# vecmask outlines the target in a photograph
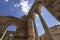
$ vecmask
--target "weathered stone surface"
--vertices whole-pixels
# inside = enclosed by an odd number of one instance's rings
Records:
[[[3,16],[0,16],[0,34],[2,34],[0,37],[2,36],[6,28],[11,25],[15,25],[17,28],[16,32],[12,33],[13,34],[13,37],[12,37],[13,39],[12,40],[28,40],[30,38],[32,40],[34,39],[33,28],[32,28],[32,22],[31,21],[30,22],[27,22],[27,17],[25,16],[20,19],[14,17],[8,16],[8,17],[3,17]],[[8,40],[10,37],[8,37],[9,33],[11,33],[11,32],[7,32],[7,34],[5,35],[4,40]],[[30,21],[28,20],[28,21]],[[28,25],[28,24],[30,24]],[[3,25],[5,25],[3,26]],[[30,25],[30,26],[29,25]]]
[[[53,34],[56,40],[60,40],[60,25],[55,25],[54,27],[50,28],[51,33]],[[43,40],[49,40],[46,34],[46,33],[42,35],[39,37]]]

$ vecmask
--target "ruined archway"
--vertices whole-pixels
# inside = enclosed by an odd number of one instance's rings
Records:
[[[38,4],[40,4],[41,7],[42,5],[54,16],[59,22],[60,20],[60,1],[58,0],[52,0],[54,1],[50,0],[45,0],[47,1],[43,0],[36,0],[38,1],[34,0],[34,2],[29,12],[30,14],[31,12],[32,11],[36,10],[37,11],[37,9],[36,9]],[[33,9],[34,10],[32,10],[32,9]]]
[[[0,26],[1,30],[0,31],[1,37],[2,39],[6,36],[5,33],[6,30],[9,25],[16,25],[17,28],[19,28],[20,24],[19,22],[20,20],[16,18],[12,17],[8,17],[0,16]],[[8,31],[7,30],[7,32],[8,32]]]
[[[8,35],[8,33],[13,33],[14,36],[12,37],[12,40],[18,39],[17,40],[29,40],[29,39],[33,39],[34,38],[34,34],[33,35],[32,20],[31,19],[28,20],[27,18],[27,16],[23,16],[21,19],[16,18],[11,16],[0,16],[1,19],[0,19],[0,23],[4,24],[4,28],[0,30],[2,31],[2,36],[1,39],[3,39],[3,40],[8,40],[8,36],[7,35]],[[9,32],[9,31],[7,31],[7,27],[11,25],[15,25],[17,28],[16,32],[13,32],[11,31]],[[3,29],[4,29],[4,30]],[[3,30],[3,31],[2,30]]]
[[[42,16],[41,16],[41,8],[42,8],[42,6],[45,6],[48,9],[49,12],[51,12],[52,15],[54,16],[55,18],[57,18],[57,19],[60,20],[60,18],[58,19],[59,16],[60,16],[59,12],[60,13],[60,10],[59,10],[60,6],[59,6],[60,1],[59,0],[54,0],[52,1],[52,0],[47,0],[45,1],[45,0],[38,0],[36,1],[36,0],[34,1],[34,4],[32,6],[28,14],[28,17],[30,17],[32,20],[35,20],[35,17],[34,16],[35,16],[35,14],[38,14],[40,18],[46,33],[49,39],[51,40],[55,40],[55,39],[49,30],[47,25]],[[36,33],[36,37],[38,37],[38,34]],[[49,35],[50,35],[50,38]],[[51,39],[50,39],[51,36]],[[35,26],[36,27],[36,25]],[[35,31],[35,32],[37,32]],[[35,23],[34,23],[35,24]]]
[[[17,30],[16,33],[13,34],[15,35],[14,38],[19,39],[20,38],[20,40],[22,39],[23,40],[24,39],[33,40],[34,36],[33,38],[32,25],[31,27],[32,23],[31,25],[33,19],[36,17],[33,17],[35,13],[41,13],[41,10],[40,10],[42,7],[43,4],[51,13],[53,15],[59,20],[60,20],[59,16],[60,18],[60,14],[58,13],[60,13],[60,9],[58,8],[60,8],[59,4],[60,6],[59,2],[60,2],[59,0],[58,1],[58,3],[56,4],[54,4],[54,1],[56,2],[57,0],[53,0],[53,1],[51,0],[47,1],[49,0],[44,1],[46,0],[37,0],[39,1],[35,1],[27,16],[28,17],[24,18],[22,16],[22,20],[18,19],[14,17],[8,16],[10,17],[5,17],[1,16],[0,19],[0,23],[1,27],[3,25],[3,27],[1,30],[2,30],[4,31],[1,33],[2,34],[7,27],[7,26],[12,25],[16,25],[17,26]],[[41,15],[39,15],[42,20],[42,23],[45,29],[47,29],[47,31],[46,31],[49,37],[49,39],[51,36],[52,40],[53,40],[52,36],[51,35],[49,36],[50,32],[49,31],[46,24],[43,19]],[[20,36],[20,32],[23,32],[21,34],[21,36]],[[2,29],[4,28],[5,29],[4,30]],[[56,14],[57,12],[57,16]],[[53,7],[53,5],[54,5],[54,6]],[[38,8],[39,8],[39,9],[38,10]],[[56,8],[56,9],[55,10],[55,8]],[[25,16],[24,15],[24,17],[25,17]],[[22,23],[22,24],[21,25],[21,23]],[[36,26],[36,25],[35,24],[35,26]],[[21,28],[21,29],[20,30],[20,28]],[[22,30],[23,30],[24,31],[22,31]],[[23,35],[23,36],[22,37],[22,35]],[[2,24],[2,25],[1,25],[1,24]],[[49,34],[48,34],[48,33],[49,33]]]

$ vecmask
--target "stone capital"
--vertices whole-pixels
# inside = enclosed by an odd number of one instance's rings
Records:
[[[37,11],[36,11],[38,15],[40,15],[42,11],[41,12],[42,6],[42,4],[38,4],[37,7]]]
[[[34,10],[30,15],[29,17],[33,20],[35,20],[36,16],[35,18],[35,15],[36,14]]]

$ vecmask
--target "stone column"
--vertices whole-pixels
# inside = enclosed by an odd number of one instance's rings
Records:
[[[39,36],[40,40],[42,40],[41,36],[40,38]]]
[[[6,29],[1,38],[3,40],[7,32],[7,29]]]
[[[32,23],[32,20],[29,16],[28,18],[28,25],[27,23],[28,27],[28,40],[34,40],[34,35]]]
[[[33,20],[34,26],[35,36],[35,40],[39,40],[39,38],[37,28],[35,22],[35,20]]]
[[[49,40],[55,40],[55,39],[51,33],[46,23],[41,15],[41,12],[42,4],[39,4],[38,8],[38,12],[37,13],[39,16],[42,24],[44,28],[46,34]]]
[[[33,12],[33,19],[32,17],[34,26],[35,36],[35,40],[39,40],[39,38],[37,28],[35,22],[35,12]]]

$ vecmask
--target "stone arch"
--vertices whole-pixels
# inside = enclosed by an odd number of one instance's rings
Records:
[[[20,20],[14,17],[8,17],[10,16],[6,17],[0,16],[1,17],[0,22],[6,27],[10,25],[14,25],[18,27],[19,27],[20,23],[19,20],[20,22]]]
[[[5,26],[7,27],[11,25],[15,25],[18,29],[20,25],[16,22],[14,21],[10,21],[12,22],[7,22]]]
[[[18,28],[20,25],[19,21],[21,21],[19,19],[12,17],[6,17],[0,16],[1,19],[0,20],[1,27],[3,24],[5,30],[9,25],[14,25]]]
[[[0,20],[4,25],[5,29],[4,27],[5,30],[3,31],[5,31],[7,27],[11,25],[15,25],[17,28],[16,32],[13,33],[14,37],[13,35],[13,39],[23,39],[21,40],[25,39],[28,39],[28,35],[29,37],[28,32],[28,30],[30,33],[31,30],[29,31],[27,21],[26,17],[27,18],[26,16],[25,18],[25,16],[20,19],[10,16],[0,16],[1,19]],[[2,39],[7,39],[7,35],[8,35],[7,33],[4,37],[6,37]],[[30,27],[29,26],[29,28],[30,28]],[[2,30],[3,30],[3,29],[2,28]],[[32,36],[33,36],[33,35],[32,34]]]
[[[35,10],[37,13],[37,9],[36,9],[39,4],[40,4],[41,7],[42,5],[54,16],[59,22],[60,20],[60,9],[58,8],[60,8],[59,4],[60,6],[60,1],[58,0],[52,0],[54,1],[50,0],[45,0],[47,1],[43,0],[36,0],[38,1],[35,0],[30,10],[28,15],[30,16],[31,13]],[[33,9],[33,10],[32,11],[32,9]]]
[[[4,16],[0,16],[0,30],[1,28],[0,32],[1,36],[0,37],[1,37],[7,28],[7,27],[11,25],[15,25],[17,28],[17,30],[20,26],[20,20],[14,17],[8,16],[9,17]]]
[[[45,31],[48,36],[49,39],[52,40],[56,39],[53,36],[50,31],[50,32],[46,23],[42,17],[40,13],[41,13],[41,8],[42,8],[42,6],[45,6],[48,10],[54,17],[57,18],[59,21],[60,19],[58,19],[57,17],[60,16],[59,12],[60,13],[59,8],[60,8],[60,6],[59,5],[57,6],[57,3],[56,6],[53,6],[53,5],[57,0],[54,0],[52,1],[52,0],[50,0],[49,1],[47,0],[45,1],[45,0],[37,0],[37,1],[35,0],[34,4],[32,6],[28,14],[28,17],[30,17],[33,20],[34,18],[33,17],[34,14],[37,13],[39,16],[41,18],[42,24],[43,24]],[[60,1],[58,0],[58,5]],[[49,37],[50,34],[50,37]],[[51,39],[50,39],[51,36]],[[56,1],[54,2],[54,1]],[[34,12],[36,12],[34,13]],[[56,9],[55,8],[56,8]],[[55,9],[55,10],[54,10]],[[57,15],[56,15],[57,14]]]

